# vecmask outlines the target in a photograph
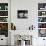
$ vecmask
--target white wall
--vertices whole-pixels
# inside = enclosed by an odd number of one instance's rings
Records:
[[[41,3],[39,2],[44,3],[46,2],[46,0],[11,0],[11,22],[13,22],[16,26],[17,30],[27,30],[30,25],[31,27],[32,23],[35,27],[36,30],[38,26],[37,22],[38,24],[38,17],[37,19],[38,11],[38,3]],[[28,10],[28,19],[18,19],[17,16],[17,10]]]
[[[32,23],[35,27],[35,30],[34,30],[36,33],[36,34],[34,33],[32,33],[36,36],[37,36],[37,32],[38,32],[37,29],[38,25],[37,27],[37,8],[38,10],[37,0],[32,1],[34,0],[11,0],[11,21],[12,19],[11,23],[12,21],[16,26],[17,30],[15,31],[22,34],[26,34],[28,30],[28,27],[32,25]],[[28,10],[28,19],[18,19],[17,16],[17,10],[23,10],[21,9],[26,10]],[[21,29],[21,33],[20,31]],[[35,44],[37,44],[36,42]],[[29,34],[30,34],[30,33],[29,32]],[[33,41],[34,41],[34,40],[33,39]]]
[[[33,36],[38,36],[38,30],[37,30],[37,27],[38,27],[38,18],[37,17],[38,17],[38,3],[45,3],[46,2],[46,0],[11,0],[11,22],[13,22],[16,25],[16,28],[17,28],[16,32],[20,32],[20,30],[24,30],[22,31],[23,32],[25,31],[26,32],[25,30],[27,30],[30,31],[28,29],[29,26],[31,26],[33,24],[35,26],[35,30],[34,30],[36,32],[36,34],[33,33],[34,35]],[[23,9],[23,10],[28,10],[28,19],[19,19],[17,18],[17,10],[22,10]],[[39,38],[37,37],[35,38],[35,37],[33,38],[33,46],[41,46],[39,44],[41,44],[42,43],[43,44],[43,40],[41,40],[42,38]],[[38,44],[38,43],[40,43]],[[37,39],[37,40],[36,40]]]
[[[36,26],[37,25],[32,23],[36,23],[37,19],[37,15],[36,17],[37,13],[36,14],[37,10],[36,12],[37,7],[37,3],[36,5],[37,1],[36,3],[30,0],[14,0],[16,1],[12,1],[11,4],[11,12],[12,18],[11,16],[12,22],[14,22],[15,23],[17,30],[28,30],[29,26],[33,25],[32,24]],[[17,10],[28,10],[28,18],[26,19],[18,19],[17,16]],[[14,3],[13,4],[13,2],[14,2]],[[32,4],[32,2],[33,2],[33,3]],[[34,14],[35,14],[35,15],[34,16]],[[36,21],[35,22],[35,20],[36,20]]]

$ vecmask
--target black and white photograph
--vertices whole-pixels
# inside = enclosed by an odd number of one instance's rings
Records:
[[[22,18],[20,19],[27,18],[28,18],[28,10],[18,10],[17,13],[17,18]]]

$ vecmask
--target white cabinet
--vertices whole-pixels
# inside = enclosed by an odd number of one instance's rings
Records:
[[[46,46],[46,38],[42,37],[38,38],[38,46]]]
[[[0,35],[0,45],[8,45],[8,37],[5,37],[5,35]]]

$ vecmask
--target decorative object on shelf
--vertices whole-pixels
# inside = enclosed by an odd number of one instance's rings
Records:
[[[11,30],[16,30],[16,26],[12,23],[11,24]]]
[[[8,23],[0,23],[0,29],[3,30],[8,30]]]
[[[5,35],[5,37],[8,37],[8,30],[1,30],[0,33],[0,35]]]
[[[46,11],[42,11],[41,14],[42,12],[42,16],[46,16]]]
[[[46,3],[38,3],[38,10],[46,10]]]
[[[40,8],[40,10],[44,10],[44,8]]]
[[[42,18],[40,17],[38,17],[38,22],[42,22]]]
[[[8,23],[0,23],[0,35],[5,35],[5,37],[8,37]]]
[[[5,6],[5,10],[8,10],[8,6]]]
[[[39,29],[39,37],[46,37],[46,29]]]
[[[38,16],[46,16],[46,11],[38,11]]]
[[[18,10],[17,12],[17,16],[20,20],[21,17],[21,19],[26,18],[28,18],[28,10]]]
[[[8,3],[0,3],[0,10],[8,10]]]
[[[38,17],[38,22],[46,22],[46,17]]]
[[[29,26],[29,30],[34,30],[35,27],[32,25],[33,26]]]
[[[38,26],[38,28],[46,28],[46,23],[41,24],[43,23],[39,23]]]
[[[45,12],[42,12],[42,15],[45,15]]]
[[[8,19],[7,21],[8,17],[0,17],[0,22],[8,22]]]
[[[0,16],[8,16],[8,11],[0,11]]]

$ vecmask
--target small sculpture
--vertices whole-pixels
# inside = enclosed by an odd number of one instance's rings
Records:
[[[11,30],[16,30],[16,26],[12,23],[11,24]]]
[[[29,27],[29,30],[34,30],[35,27],[33,25]]]

